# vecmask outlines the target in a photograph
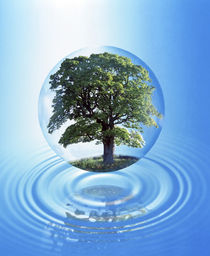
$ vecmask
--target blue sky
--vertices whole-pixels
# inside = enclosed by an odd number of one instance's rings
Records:
[[[47,0],[15,1],[0,1],[0,37],[1,67],[0,72],[1,78],[0,113],[2,148],[10,150],[16,145],[26,146],[31,145],[38,145],[45,142],[40,129],[38,119],[38,99],[40,90],[46,76],[57,62],[75,50],[85,47],[97,45],[111,45],[127,50],[141,58],[155,73],[162,87],[165,99],[166,116],[162,135],[169,134],[176,136],[176,134],[186,134],[193,137],[198,136],[201,140],[210,141],[210,135],[208,129],[210,119],[208,111],[209,107],[209,61],[210,55],[209,51],[210,39],[209,27],[210,19],[210,2],[206,0],[197,1],[183,0],[164,0],[160,1],[148,0],[113,1],[109,0]]]

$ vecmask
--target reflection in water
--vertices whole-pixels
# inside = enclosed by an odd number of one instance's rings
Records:
[[[134,202],[129,206],[125,205],[128,200],[132,199],[133,195],[124,196],[124,191],[122,187],[115,186],[101,185],[102,186],[98,185],[94,186],[90,186],[81,190],[81,195],[76,196],[82,198],[88,196],[94,200],[98,200],[104,203],[104,207],[100,207],[87,211],[75,208],[73,204],[68,203],[67,206],[69,206],[69,211],[65,213],[67,218],[69,219],[68,221],[71,222],[71,219],[80,219],[92,222],[98,222],[96,221],[105,222],[111,222],[127,220],[127,219],[135,217],[139,217],[147,212],[146,208],[142,208],[142,206],[140,203]],[[67,226],[70,223],[66,222]]]

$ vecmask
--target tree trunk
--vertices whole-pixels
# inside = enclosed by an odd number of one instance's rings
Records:
[[[104,139],[103,143],[104,147],[103,162],[103,163],[107,165],[108,164],[113,164],[114,160],[113,158],[114,154],[114,137],[109,137],[105,139]]]

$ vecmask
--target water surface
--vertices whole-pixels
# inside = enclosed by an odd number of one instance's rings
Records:
[[[84,171],[71,166],[53,153],[48,147],[43,147],[23,156],[17,156],[1,155],[0,192],[1,211],[0,218],[1,223],[0,240],[5,255],[13,255],[17,252],[21,255],[105,255],[134,255],[189,255],[196,252],[200,255],[201,248],[209,241],[210,236],[207,228],[210,223],[209,211],[210,211],[208,183],[210,179],[209,167],[210,163],[210,150],[199,142],[184,138],[168,138],[154,146],[153,150],[145,157],[133,165],[123,170],[111,173],[96,173]],[[202,255],[209,255],[208,249],[202,251]]]

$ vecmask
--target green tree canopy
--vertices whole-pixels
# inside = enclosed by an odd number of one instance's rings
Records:
[[[143,131],[142,124],[148,127],[153,126],[158,127],[154,119],[154,115],[160,119],[161,115],[152,103],[152,95],[155,88],[152,84],[148,71],[140,65],[134,65],[129,58],[105,52],[100,54],[91,54],[90,57],[83,56],[75,57],[71,59],[65,59],[56,73],[50,76],[50,89],[56,92],[53,101],[53,114],[50,119],[48,126],[49,134],[55,130],[60,128],[67,120],[73,120],[72,124],[68,126],[58,142],[65,147],[71,144],[81,142],[89,142],[94,140],[98,143],[103,143],[104,147],[104,163],[113,163],[114,145],[124,145],[142,148],[145,143],[142,135]]]

